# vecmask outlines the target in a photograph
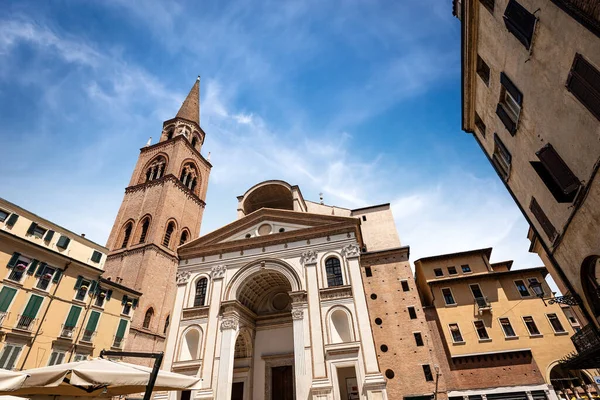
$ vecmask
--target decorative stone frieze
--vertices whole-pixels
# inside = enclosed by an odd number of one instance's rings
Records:
[[[317,257],[318,253],[316,251],[312,250],[307,250],[301,254],[301,263],[304,265],[316,264],[317,261]]]
[[[307,295],[306,291],[298,291],[294,292],[288,292],[289,296],[290,296],[292,305],[300,304],[308,302],[307,301]]]
[[[234,329],[234,330],[238,328],[239,324],[238,320],[233,318],[225,318],[221,323],[221,331],[230,329]]]
[[[182,272],[178,272],[176,276],[176,281],[177,285],[183,285],[187,284],[191,275],[192,274],[188,271],[180,271]]]
[[[335,287],[320,289],[320,296],[321,300],[326,300],[346,298],[352,298],[352,290],[351,286],[339,286]]]
[[[182,314],[182,320],[208,318],[209,308],[208,306],[204,306],[202,307],[198,307],[183,309]]]
[[[225,265],[216,265],[211,268],[211,272],[210,273],[213,280],[220,279],[224,278],[227,268]]]
[[[355,244],[348,244],[348,245],[342,248],[342,254],[347,258],[355,258],[360,256],[360,248]]]

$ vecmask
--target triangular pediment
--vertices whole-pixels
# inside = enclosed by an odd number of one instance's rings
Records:
[[[316,235],[327,235],[330,230],[332,234],[344,231],[354,231],[360,236],[359,228],[360,222],[358,218],[316,214],[276,209],[263,208],[244,217],[190,242],[178,248],[178,253],[182,256],[188,257],[199,252],[204,254],[208,251],[226,250],[230,249],[256,247],[261,245],[279,241],[290,241],[297,237],[308,237]]]

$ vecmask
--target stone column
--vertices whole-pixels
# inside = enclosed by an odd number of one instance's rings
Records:
[[[305,291],[300,291],[296,292],[290,292],[290,296],[292,300],[292,311],[294,346],[294,358],[296,399],[306,399],[308,395],[308,381],[306,378],[306,359],[305,348],[308,344],[305,340],[304,330],[305,326],[305,317],[309,316],[305,311],[307,308],[307,296]]]
[[[226,271],[226,266],[222,265],[218,265],[211,268],[211,291],[207,329],[205,333],[206,337],[202,366],[202,387],[208,389],[213,387],[212,382],[214,363],[215,349],[217,341],[219,319],[218,318],[221,306],[221,299],[223,287],[223,281]]]
[[[221,343],[219,364],[217,388],[215,400],[231,400],[233,376],[235,349],[235,344],[239,327],[239,323],[238,319],[232,316],[228,316],[223,319],[220,326],[221,332]]]
[[[310,326],[311,344],[313,363],[313,378],[327,378],[324,353],[324,343],[322,329],[322,325],[320,301],[320,296],[317,277],[317,252],[310,250],[302,253],[302,262],[304,266],[306,277],[307,296]]]
[[[177,359],[175,352],[177,341],[179,340],[178,335],[179,327],[182,315],[182,311],[185,306],[184,302],[185,300],[185,290],[191,274],[186,271],[176,273],[176,278],[177,288],[175,301],[173,311],[170,318],[169,326],[165,349],[165,356],[162,368],[163,370],[170,371],[173,363]]]

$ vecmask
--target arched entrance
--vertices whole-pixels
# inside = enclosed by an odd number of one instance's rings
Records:
[[[593,255],[595,256],[590,256],[585,259],[582,265],[581,272],[581,280],[585,296],[588,304],[595,318],[599,318],[600,314],[600,256]]]
[[[226,293],[228,300],[222,303],[222,321],[237,320],[237,331],[234,335],[222,326],[221,363],[227,356],[231,359],[232,379],[228,381],[219,380],[219,393],[222,389],[221,385],[229,385],[232,400],[252,398],[287,400],[294,400],[294,336],[291,311],[292,303],[289,293],[299,286],[293,272],[279,264],[260,262],[242,269],[231,282]],[[227,326],[236,326],[236,323],[227,322]]]
[[[586,397],[597,396],[597,390],[591,378],[585,371],[577,370],[568,370],[563,368],[560,364],[556,364],[550,371],[550,381],[560,399],[570,399],[576,397]]]

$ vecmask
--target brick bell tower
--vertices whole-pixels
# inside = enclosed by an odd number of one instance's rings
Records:
[[[143,293],[138,304],[133,304],[134,312],[129,335],[126,341],[125,351],[162,351],[176,291],[176,274],[178,262],[177,247],[199,235],[211,165],[200,153],[205,136],[199,122],[199,90],[200,78],[198,78],[175,117],[164,122],[159,142],[141,149],[139,157],[107,243],[110,252],[105,267],[105,277],[139,291]]]

